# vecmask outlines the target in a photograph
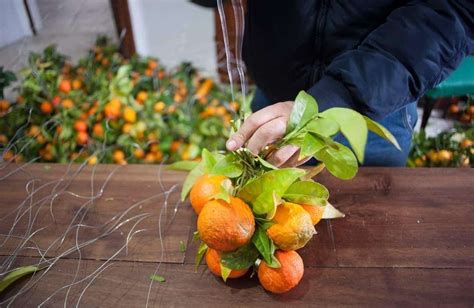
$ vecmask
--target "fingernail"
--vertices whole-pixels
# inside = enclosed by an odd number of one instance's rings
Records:
[[[237,144],[236,141],[232,140],[229,140],[226,144],[228,150],[231,151],[235,150],[237,148]]]

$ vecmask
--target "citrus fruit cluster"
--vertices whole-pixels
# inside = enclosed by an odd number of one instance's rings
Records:
[[[127,60],[118,53],[117,47],[105,38],[100,38],[87,56],[74,65],[52,47],[48,47],[41,53],[31,53],[27,65],[19,74],[18,96],[15,102],[0,98],[0,146],[3,150],[3,159],[19,161],[33,159],[46,162],[67,162],[72,161],[94,163],[155,163],[197,159],[203,147],[213,150],[223,149],[231,119],[241,107],[226,88],[216,85],[212,79],[205,78],[188,62],[168,71],[156,58],[134,56]]]
[[[363,160],[368,131],[372,131],[398,147],[397,141],[384,127],[352,110],[341,108],[334,108],[320,113],[315,99],[302,91],[295,100],[285,136],[276,144],[276,148],[290,144],[299,145],[302,157],[313,156],[322,163],[310,169],[290,168],[278,168],[265,161],[266,152],[255,155],[245,148],[232,152],[218,153],[203,149],[201,162],[185,161],[173,163],[170,168],[190,171],[183,185],[181,196],[183,200],[188,196],[192,207],[198,216],[195,237],[201,241],[196,258],[197,267],[204,257],[210,271],[226,280],[241,277],[250,272],[251,277],[255,273],[264,289],[273,293],[284,293],[296,287],[303,277],[304,263],[297,251],[307,245],[316,232],[314,225],[325,219],[336,218],[345,216],[328,202],[329,192],[325,186],[312,179],[325,168],[336,177],[349,180],[357,173],[358,161]],[[352,149],[334,141],[333,137],[340,132],[345,136]],[[236,122],[234,130],[240,125]]]
[[[415,167],[474,167],[474,123],[468,124],[457,124],[452,130],[441,133],[434,137],[427,136],[424,131],[414,134],[413,144],[408,161],[408,166]]]
[[[199,236],[206,248],[205,257],[206,264],[212,273],[225,279],[243,277],[254,265],[256,258],[260,254],[266,254],[269,258],[261,260],[256,271],[259,281],[266,290],[275,293],[282,293],[288,291],[296,286],[303,276],[304,268],[302,259],[295,250],[304,247],[316,232],[313,225],[319,222],[322,217],[324,207],[317,205],[292,203],[282,200],[272,217],[263,218],[255,215],[248,203],[239,197],[232,196],[231,180],[225,176],[205,174],[198,178],[192,187],[189,196],[192,207],[198,215],[197,226]]]

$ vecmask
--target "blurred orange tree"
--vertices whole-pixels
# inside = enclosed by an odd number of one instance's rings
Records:
[[[227,88],[216,85],[212,79],[205,78],[189,63],[183,63],[175,69],[168,70],[156,59],[137,55],[125,60],[118,52],[117,47],[104,37],[100,37],[88,55],[74,66],[52,46],[47,48],[41,54],[31,53],[27,67],[20,71],[21,81],[18,88],[19,94],[15,102],[1,100],[0,121],[0,144],[2,144],[4,160],[33,160],[51,162],[87,161],[91,164],[101,163],[151,163],[198,159],[202,148],[214,150],[223,149],[231,121],[241,107],[237,100],[233,101]]]

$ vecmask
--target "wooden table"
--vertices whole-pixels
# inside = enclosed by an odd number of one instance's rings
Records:
[[[128,166],[100,165],[94,170],[91,166],[79,171],[79,165],[72,165],[68,173],[66,165],[33,164],[16,171],[19,165],[10,165],[0,171],[0,202],[0,245],[0,260],[5,261],[21,242],[19,238],[39,230],[18,252],[13,266],[36,264],[40,261],[38,247],[50,262],[56,261],[52,267],[20,281],[0,295],[0,302],[7,300],[23,287],[31,286],[12,303],[18,307],[36,306],[56,292],[44,306],[76,305],[82,292],[79,305],[86,307],[126,307],[145,306],[147,299],[150,306],[244,306],[253,304],[263,306],[328,305],[389,306],[411,305],[452,305],[470,307],[474,304],[474,169],[412,169],[362,168],[354,181],[340,181],[324,173],[317,178],[330,189],[332,203],[347,214],[345,219],[320,222],[316,227],[318,232],[309,245],[300,251],[305,264],[305,274],[299,286],[287,294],[273,295],[264,291],[255,277],[230,281],[226,285],[207,270],[205,265],[194,271],[196,244],[192,240],[196,217],[188,203],[178,203],[180,186],[186,174],[163,170],[158,166],[134,165]],[[123,225],[110,234],[78,250],[74,247],[102,234],[114,223]],[[86,205],[87,197],[98,194],[107,177],[111,177],[100,198]],[[4,241],[19,211],[24,213],[10,234],[17,236]],[[150,281],[149,276],[156,272],[167,279],[164,283]],[[70,224],[71,230],[60,246],[58,240]],[[163,188],[168,190],[176,185],[164,204]],[[69,249],[70,253],[59,259],[53,259]],[[180,251],[180,241],[187,246],[186,251]],[[112,218],[131,208],[123,217]],[[75,282],[70,289],[61,287]],[[128,236],[141,229],[127,242]]]

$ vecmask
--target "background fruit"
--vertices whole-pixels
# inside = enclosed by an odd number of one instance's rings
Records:
[[[219,199],[210,201],[204,206],[198,218],[197,226],[201,239],[211,248],[220,251],[232,251],[248,243],[250,240],[255,230],[255,222],[253,214],[248,205],[238,198],[231,197],[229,203]]]
[[[205,257],[206,263],[210,271],[217,276],[221,277],[221,273],[220,260],[221,260],[220,253],[214,249],[208,248],[207,252]],[[249,269],[245,269],[243,270],[232,270],[228,277],[229,278],[237,278],[242,276],[246,274],[248,270]]]
[[[222,181],[226,179],[226,177],[217,175],[207,175],[207,174],[200,177],[193,186],[190,192],[190,201],[192,206],[197,214],[199,215],[202,209],[207,202],[210,201],[213,196],[221,191],[222,187],[221,185]]]
[[[304,266],[303,261],[297,252],[293,251],[276,251],[275,256],[280,263],[281,267],[279,268],[270,268],[263,260],[260,264],[258,270],[258,277],[260,282],[265,289],[273,293],[283,293],[288,291],[297,286],[302,278],[304,271]]]
[[[284,202],[286,203],[279,205],[273,220],[276,223],[267,230],[268,235],[281,250],[296,250],[305,246],[306,244],[316,232],[312,223],[311,217],[300,205],[288,202]]]
[[[322,218],[323,213],[325,208],[323,206],[307,205],[301,205],[304,210],[310,215],[311,219],[313,225],[316,225]]]

